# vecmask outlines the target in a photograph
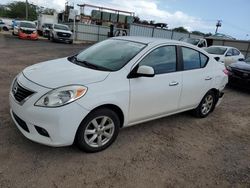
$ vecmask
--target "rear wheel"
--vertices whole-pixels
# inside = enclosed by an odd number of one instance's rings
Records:
[[[82,150],[88,152],[97,152],[105,149],[112,144],[115,140],[119,132],[120,125],[120,121],[119,118],[115,112],[109,109],[104,108],[106,109],[99,109],[89,114],[83,121],[78,129],[75,140],[76,145]]]
[[[199,105],[194,111],[195,116],[202,118],[203,118],[209,115],[210,112],[212,112],[215,106],[216,102],[216,96],[214,92],[210,91],[203,97],[203,98]]]

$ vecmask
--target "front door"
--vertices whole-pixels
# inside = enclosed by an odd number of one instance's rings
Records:
[[[155,77],[144,77],[134,78],[130,79],[130,98],[129,121],[130,124],[163,115],[173,112],[177,110],[181,91],[182,83],[182,76],[181,72],[177,72],[176,46],[163,46],[157,48],[153,50],[149,53],[140,61],[139,66],[143,65],[150,66],[154,69],[155,73]]]

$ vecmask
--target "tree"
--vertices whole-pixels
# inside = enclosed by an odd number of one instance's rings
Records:
[[[189,33],[189,31],[183,27],[178,27],[171,30],[173,30],[173,31],[185,33]]]
[[[15,2],[10,3],[4,6],[4,8],[0,8],[0,15],[3,17],[16,18],[21,19],[25,19],[26,15],[26,3],[24,2],[15,1]],[[32,4],[28,4],[28,20],[36,20],[37,18],[38,12],[37,14],[38,6]]]
[[[190,33],[197,35],[199,35],[204,36],[205,34],[205,33],[198,31],[193,31]]]

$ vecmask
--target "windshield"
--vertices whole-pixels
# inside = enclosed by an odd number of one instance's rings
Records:
[[[116,71],[120,69],[136,55],[147,45],[144,44],[122,40],[109,39],[96,44],[90,47],[82,52],[76,56],[77,61],[83,62],[87,62],[87,63],[97,67],[101,67],[111,71]]]
[[[60,25],[56,24],[54,25],[54,29],[63,30],[69,31],[67,30],[69,30],[68,26],[64,25]]]
[[[34,23],[26,22],[20,22],[20,27],[32,28],[36,28],[36,25]]]
[[[182,41],[195,45],[197,45],[198,44],[200,40],[198,39],[189,38],[185,38],[183,39],[182,40]]]
[[[226,52],[227,48],[221,47],[209,47],[204,50],[206,51],[210,54],[213,54],[222,55]]]

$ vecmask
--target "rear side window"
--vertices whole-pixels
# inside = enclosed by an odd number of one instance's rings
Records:
[[[149,66],[153,68],[155,72],[155,74],[160,74],[174,72],[176,71],[176,48],[175,46],[163,46],[165,47],[160,47],[156,49],[151,52],[141,61],[139,65],[144,65]]]
[[[201,68],[205,67],[208,61],[208,57],[201,53],[195,50],[189,48],[183,47],[182,48],[183,64],[184,71],[185,70],[189,70]]]
[[[240,55],[240,52],[238,50],[234,49],[233,50],[233,55]]]

